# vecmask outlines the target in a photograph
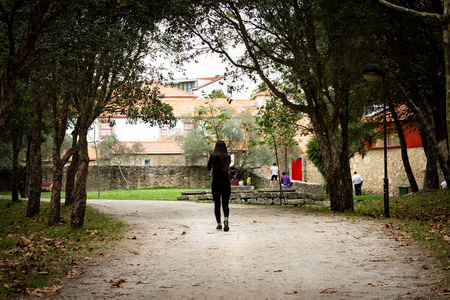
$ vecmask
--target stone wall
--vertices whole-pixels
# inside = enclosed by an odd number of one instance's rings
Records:
[[[370,149],[365,157],[363,158],[359,155],[357,155],[351,159],[350,164],[352,176],[355,171],[362,177],[363,181],[362,191],[368,194],[383,194],[384,166],[384,148],[378,149]],[[409,186],[409,183],[406,174],[401,156],[401,150],[400,146],[395,148],[389,148],[387,152],[387,161],[389,185],[389,194],[397,195],[399,191],[399,186]],[[412,148],[408,148],[408,155],[411,165],[412,170],[414,174],[419,187],[422,188],[425,174],[426,160],[424,152],[422,147],[416,147]]]
[[[304,193],[299,191],[295,188],[282,188],[282,192],[281,195],[279,189],[270,188],[270,189],[265,188],[259,189],[256,193],[253,186],[247,186],[237,187],[232,187],[232,192],[230,198],[230,202],[235,203],[266,204],[264,205],[291,205],[296,206],[306,204],[319,204],[329,206],[330,202],[328,198],[311,194]],[[204,190],[196,191],[189,190],[191,191],[183,191],[180,196],[177,197],[178,200],[189,201],[213,201],[212,194],[208,191]]]
[[[208,188],[211,184],[211,176],[204,166],[121,166],[122,172],[129,184],[129,188],[136,189],[140,188],[163,187],[196,188]],[[95,165],[89,167],[89,173],[87,183],[87,190],[98,190],[98,174],[100,174],[100,190],[126,189],[126,182],[122,176],[118,166],[100,166],[99,170]],[[319,184],[300,182],[302,181],[293,181],[293,186],[299,193],[323,196],[325,195]],[[253,186],[258,189],[268,187],[270,178],[257,173],[251,173],[252,181]],[[51,167],[44,167],[43,174],[43,181],[51,182]],[[65,185],[66,175],[64,171],[63,182],[63,188]]]
[[[129,184],[129,188],[136,189],[140,188],[163,187],[196,188],[206,188],[210,186],[211,178],[205,167],[187,166],[121,166],[122,172]],[[99,170],[96,166],[90,166],[87,184],[87,190],[96,190],[98,187],[98,182],[100,182],[100,190],[126,189],[126,182],[117,166],[100,166]],[[44,168],[44,172],[43,181],[51,181],[51,168]],[[64,187],[66,178],[64,174],[63,181]],[[100,176],[100,181],[97,180]]]
[[[383,195],[384,165],[384,148],[378,149],[370,149],[364,158],[359,155],[355,155],[350,161],[351,174],[353,175],[355,171],[362,177],[364,182],[362,188],[363,192],[367,194],[372,194]],[[400,147],[388,148],[387,154],[389,187],[389,193],[392,195],[398,195],[399,191],[399,186],[409,186],[409,184],[403,164]],[[426,166],[426,158],[422,147],[412,147],[407,149],[410,163],[420,190],[423,186]],[[307,161],[306,172],[303,176],[306,182],[323,184],[322,177],[315,166],[309,161]],[[438,164],[438,170],[440,181],[444,180]],[[445,144],[441,142],[441,149],[445,152]]]

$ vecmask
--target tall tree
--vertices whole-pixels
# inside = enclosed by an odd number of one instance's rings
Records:
[[[447,148],[447,154],[449,151],[449,146],[448,139],[450,135],[450,0],[436,1],[419,1],[411,3],[402,3],[398,5],[386,0],[377,0],[382,4],[390,8],[422,18],[428,19],[432,19],[440,23],[441,27],[443,51],[443,60],[445,67],[445,94],[446,102],[445,106],[446,116]],[[436,156],[444,175],[445,180],[449,183],[450,177],[450,167],[444,156],[440,150],[436,138],[435,130],[436,123],[431,123],[427,121],[431,120],[425,116],[424,111],[420,111],[414,102],[410,102],[412,109],[416,110],[418,118],[421,123],[421,128],[426,131],[421,134],[428,140],[427,145],[431,151],[430,155]],[[426,94],[423,94],[419,97],[422,97]],[[407,98],[412,99],[408,95]]]
[[[71,220],[71,228],[83,227],[86,207],[86,183],[89,163],[87,138],[89,129],[95,120],[104,113],[115,115],[119,114],[131,119],[141,118],[152,125],[166,123],[171,126],[175,120],[170,106],[160,101],[161,97],[157,87],[144,83],[145,59],[153,55],[154,41],[159,37],[156,33],[156,24],[164,14],[168,3],[164,1],[136,2],[132,3],[112,0],[101,0],[73,2],[70,6],[55,4],[55,9],[62,11],[53,21],[49,30],[45,32],[40,47],[41,60],[43,72],[36,72],[36,76],[48,91],[46,99],[51,107],[53,118],[54,151],[53,156],[54,168],[53,172],[54,188],[52,192],[51,212],[49,218],[51,224],[59,221],[60,196],[62,168],[73,154],[73,173],[68,173],[67,183],[75,183],[71,193],[73,201]],[[65,153],[61,153],[61,144],[69,123],[73,124],[73,145]]]
[[[322,152],[329,188],[332,211],[353,210],[353,204],[348,143],[349,97],[353,83],[359,78],[364,59],[365,35],[360,29],[367,27],[368,18],[356,18],[370,13],[362,2],[348,1],[331,2],[327,1],[276,1],[272,0],[258,1],[203,1],[192,10],[198,13],[197,23],[189,22],[183,29],[191,32],[213,51],[217,52],[239,69],[259,77],[281,101],[285,105],[293,110],[307,114],[310,118]],[[245,45],[245,53],[237,58],[229,53],[228,49],[238,44]],[[305,99],[290,100],[288,94],[305,94]],[[281,81],[287,87],[284,91],[278,88],[276,83]],[[342,144],[339,139],[338,129],[342,130]]]
[[[51,10],[53,0],[42,0],[26,1],[14,0],[12,1],[0,1],[0,52],[0,65],[2,66],[0,70],[0,138],[4,135],[13,114],[14,102],[16,98],[16,90],[19,73],[22,69],[26,60],[50,18],[54,16]]]

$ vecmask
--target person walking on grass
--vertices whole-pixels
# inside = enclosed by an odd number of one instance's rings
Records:
[[[227,151],[226,143],[222,140],[218,140],[216,143],[215,148],[208,161],[207,168],[208,172],[212,170],[212,182],[211,189],[214,202],[214,211],[217,224],[216,229],[220,230],[222,229],[221,216],[221,203],[224,216],[224,231],[229,231],[229,225],[228,221],[229,213],[229,200],[231,192],[231,186],[228,172],[229,166],[231,162],[231,158]],[[221,201],[221,196],[222,198],[222,204]]]
[[[273,186],[274,187],[278,186],[277,185],[278,173],[278,168],[276,164],[276,162],[274,162],[272,167],[270,168],[271,172],[271,179],[269,184],[269,188]]]

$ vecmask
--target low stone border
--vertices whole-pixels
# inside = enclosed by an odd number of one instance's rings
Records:
[[[330,201],[326,197],[300,193],[294,188],[282,188],[281,196],[279,189],[272,188],[268,189],[260,189],[255,193],[253,186],[238,186],[236,187],[232,187],[232,193],[230,197],[230,203],[237,203],[261,204],[272,205],[290,205],[295,206],[308,204],[311,205],[321,205],[330,206]],[[181,195],[177,197],[177,200],[192,201],[213,201],[212,195],[209,190],[200,190],[198,191],[183,191]]]

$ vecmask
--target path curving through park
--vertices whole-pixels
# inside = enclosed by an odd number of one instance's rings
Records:
[[[438,291],[444,289],[437,284],[444,279],[445,274],[426,250],[400,233],[394,234],[382,222],[311,213],[295,209],[275,206],[231,205],[229,232],[217,231],[211,203],[178,202],[170,201],[139,201],[89,200],[87,204],[130,224],[131,231],[123,241],[113,247],[84,260],[73,273],[76,278],[63,280],[61,293],[55,299],[302,299],[448,299],[438,295]]]

